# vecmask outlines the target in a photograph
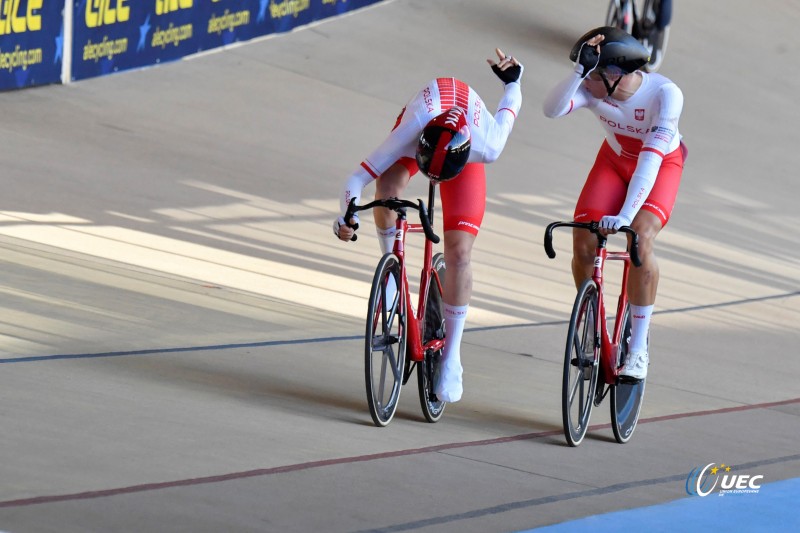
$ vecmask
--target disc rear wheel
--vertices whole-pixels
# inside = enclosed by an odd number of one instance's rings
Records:
[[[444,285],[446,268],[443,254],[437,253],[432,260],[432,267],[435,274],[430,277],[425,310],[423,344],[431,340],[445,338],[444,319],[444,306],[440,286]],[[417,372],[420,404],[426,420],[432,423],[437,422],[442,416],[445,410],[446,402],[438,400],[433,391],[434,383],[434,376],[441,357],[441,350],[426,350],[424,361],[417,365]]]
[[[615,438],[618,443],[627,443],[633,435],[639,417],[644,395],[646,379],[642,380],[636,380],[620,377],[615,384],[611,386],[609,393],[610,397],[611,423]],[[627,358],[631,326],[630,307],[626,306],[623,316],[624,324],[621,337],[617,361],[618,368],[623,365]]]

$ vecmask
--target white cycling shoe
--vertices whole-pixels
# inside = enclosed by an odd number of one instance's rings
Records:
[[[441,363],[437,373],[434,385],[434,392],[439,400],[451,403],[459,401],[463,393],[463,384],[462,382],[463,368],[459,361],[453,361],[455,363],[448,365],[446,361]]]
[[[643,352],[630,353],[625,364],[620,371],[620,376],[622,376],[638,380],[643,380],[646,378],[649,361],[649,356],[647,351],[641,351]]]

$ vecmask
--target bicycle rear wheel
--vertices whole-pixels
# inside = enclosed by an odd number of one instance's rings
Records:
[[[600,348],[598,343],[599,333],[596,329],[596,318],[598,311],[598,296],[596,284],[591,280],[586,280],[580,288],[576,297],[570,321],[564,359],[562,389],[562,418],[565,437],[570,446],[578,446],[585,436],[591,415],[598,378]]]
[[[628,33],[632,33],[633,25],[633,9],[632,0],[610,0],[606,20],[606,26],[620,28]]]
[[[662,65],[667,47],[669,34],[669,27],[666,27],[661,30],[654,30],[652,38],[652,49],[650,61],[643,68],[648,72],[656,72]]]
[[[617,383],[611,386],[609,391],[610,397],[611,424],[614,435],[617,442],[623,444],[630,440],[637,424],[643,400],[646,379],[642,380],[627,380],[623,378],[618,378]],[[617,369],[623,365],[628,355],[628,344],[630,336],[631,326],[630,307],[626,305],[623,315],[623,327],[617,361]]]
[[[376,426],[384,427],[390,423],[396,411],[403,382],[406,354],[406,303],[401,291],[401,270],[398,258],[389,252],[382,257],[376,269],[369,298],[365,337],[365,372],[366,390],[370,414]]]
[[[434,383],[434,374],[441,357],[441,349],[434,352],[429,350],[425,352],[424,361],[417,366],[417,372],[420,404],[425,418],[428,422],[434,423],[441,419],[445,409],[446,402],[438,400],[433,391]],[[444,306],[442,296],[435,278],[431,275],[425,309],[423,344],[433,339],[445,339],[444,318]],[[443,254],[437,253],[432,260],[432,267],[439,279],[442,286],[444,285],[446,268]]]

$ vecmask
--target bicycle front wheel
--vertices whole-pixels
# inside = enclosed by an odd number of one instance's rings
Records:
[[[430,279],[425,308],[423,344],[433,339],[445,339],[444,314],[444,303],[436,279],[438,277],[442,286],[444,285],[446,268],[443,254],[437,253],[432,260],[432,268],[435,273]],[[428,422],[434,423],[441,419],[445,409],[446,402],[438,400],[433,391],[434,383],[434,376],[441,357],[441,350],[433,351],[427,350],[424,356],[424,361],[417,366],[417,372],[420,404],[425,418]]]
[[[632,436],[638,420],[643,400],[646,380],[627,380],[620,378],[610,389],[610,404],[612,428],[616,441],[622,444],[628,442]],[[616,364],[619,369],[624,363],[628,354],[628,344],[630,336],[631,326],[630,308],[626,305],[623,315],[624,325],[622,331]]]
[[[616,27],[625,31],[628,33],[632,33],[633,27],[633,8],[632,1],[628,0],[610,0],[606,20],[606,26]]]
[[[593,405],[598,378],[600,348],[599,343],[599,333],[596,329],[596,318],[598,311],[598,296],[596,284],[591,280],[586,280],[580,288],[576,297],[569,325],[563,368],[562,395],[562,414],[564,433],[569,446],[578,446],[586,434]]]
[[[365,337],[365,372],[366,390],[370,413],[375,425],[385,428],[391,421],[397,408],[404,377],[406,350],[406,304],[401,285],[401,267],[398,259],[394,254],[388,253],[381,258],[374,276],[369,301]]]

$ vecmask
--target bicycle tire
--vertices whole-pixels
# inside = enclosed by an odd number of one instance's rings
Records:
[[[447,403],[437,399],[433,391],[435,373],[441,357],[441,349],[434,352],[427,350],[424,356],[424,361],[417,365],[417,373],[420,404],[425,418],[430,423],[439,422],[444,412]],[[442,296],[435,278],[431,275],[425,308],[423,343],[427,342],[433,339],[445,339],[444,316],[444,306]],[[432,259],[432,266],[443,287],[445,279],[446,267],[443,254],[438,252]]]
[[[632,33],[633,29],[633,11],[632,0],[630,1],[610,0],[606,20],[606,26],[616,27],[625,31],[628,33]]]
[[[401,286],[401,267],[398,259],[393,253],[387,253],[381,258],[376,269],[370,293],[365,335],[365,376],[366,390],[370,414],[376,426],[385,427],[390,423],[397,409],[401,390],[404,379],[406,354],[406,311],[407,307]]]
[[[638,421],[644,397],[646,378],[642,380],[630,380],[618,379],[609,391],[610,397],[611,424],[616,441],[621,444],[627,443],[632,437]],[[630,306],[626,305],[623,315],[624,322],[616,364],[619,369],[625,361],[628,353],[628,344],[630,336],[631,327]]]
[[[669,27],[667,27],[662,30],[654,30],[651,57],[650,61],[644,66],[644,70],[650,73],[657,72],[663,64],[669,37]]]
[[[669,31],[669,26],[659,28],[659,18],[661,15],[661,0],[645,0],[641,21],[641,31],[640,40],[649,48],[651,53],[650,60],[644,66],[644,70],[648,72],[656,72],[661,67],[668,43]]]
[[[598,295],[596,283],[589,279],[582,284],[576,296],[570,320],[565,351],[562,386],[562,419],[565,438],[570,446],[575,447],[581,443],[586,433],[593,408],[598,378],[600,349],[599,342],[599,333],[596,329],[596,318],[598,311]]]

